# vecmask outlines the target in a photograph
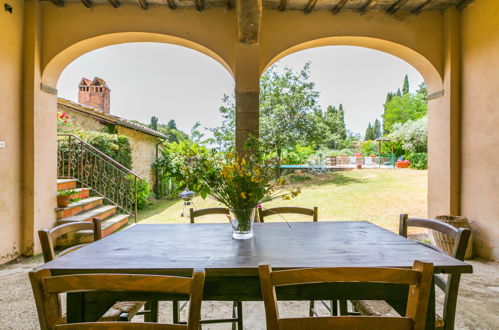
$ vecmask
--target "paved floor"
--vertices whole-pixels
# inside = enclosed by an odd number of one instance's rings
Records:
[[[456,329],[481,329],[486,330],[499,329],[499,263],[475,260],[470,262],[474,268],[474,274],[463,276],[458,304],[457,321]],[[38,329],[38,320],[29,282],[27,272],[41,263],[40,257],[0,266],[0,329],[4,330],[17,329],[27,330]],[[263,303],[257,302],[243,303],[245,325],[245,329],[259,330],[265,327]],[[203,306],[203,315],[211,317],[230,317],[230,303],[206,302]],[[306,316],[308,312],[308,302],[286,302],[279,305],[282,316]],[[160,321],[171,321],[171,302],[160,303]],[[203,329],[231,329],[230,324],[203,326]]]

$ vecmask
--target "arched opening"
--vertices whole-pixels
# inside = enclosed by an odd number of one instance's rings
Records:
[[[341,103],[341,116],[345,115],[346,129],[359,134],[361,138],[351,156],[341,156],[345,151],[321,147],[304,145],[299,141],[299,148],[291,150],[289,160],[283,155],[283,162],[301,160],[301,164],[293,164],[286,170],[296,172],[313,171],[320,172],[326,168],[339,171],[361,165],[364,171],[336,172],[332,178],[325,179],[314,190],[317,202],[325,207],[324,213],[333,216],[334,220],[364,219],[378,223],[394,231],[398,230],[398,214],[408,213],[423,217],[427,216],[427,196],[428,192],[426,171],[414,171],[408,172],[392,170],[394,162],[401,154],[391,158],[383,152],[379,155],[377,144],[382,142],[372,142],[374,149],[368,154],[363,150],[366,128],[377,119],[381,122],[387,95],[403,89],[404,75],[408,74],[411,87],[406,93],[416,96],[419,84],[425,82],[434,90],[442,87],[440,76],[434,67],[420,55],[402,46],[389,48],[390,52],[374,45],[379,41],[368,43],[366,38],[331,38],[299,45],[281,53],[273,59],[267,67],[264,76],[268,75],[268,71],[274,63],[282,70],[286,65],[298,73],[307,61],[311,61],[310,77],[307,81],[317,84],[321,97],[317,98],[317,104],[324,114],[329,107],[334,111],[338,111],[338,107]],[[260,99],[265,101],[268,84],[261,79]],[[318,181],[314,177],[301,174],[294,175],[292,179]],[[360,117],[369,117],[359,125],[355,125]],[[348,45],[355,42],[363,47],[344,46],[343,41]],[[310,199],[301,201],[299,196],[296,202],[305,204],[310,203]],[[260,107],[260,124],[265,125]],[[388,170],[383,173],[375,169],[381,168]],[[402,189],[397,193],[394,186],[398,186]],[[331,165],[329,158],[334,158],[335,163]],[[420,63],[418,68],[412,63]],[[361,156],[352,156],[356,154],[366,154]],[[281,206],[279,202],[272,206]],[[334,42],[332,46],[326,42]],[[392,133],[387,131],[386,137]]]
[[[57,56],[48,65],[44,75],[46,82],[58,83],[59,98],[54,103],[62,116],[68,116],[78,129],[64,132],[77,137],[59,134],[58,143],[58,178],[77,178],[82,186],[96,191],[97,195],[110,199],[111,203],[126,213],[134,215],[140,203],[127,197],[144,187],[136,182],[147,182],[150,192],[157,187],[157,176],[153,165],[160,152],[159,144],[170,138],[169,132],[189,135],[190,129],[199,118],[216,118],[219,99],[233,88],[233,80],[228,67],[215,56],[205,56],[209,51],[200,47],[194,49],[176,44],[132,42],[125,42],[112,46],[104,46],[82,55],[64,67],[61,65],[76,53],[71,49],[63,57]],[[229,88],[221,92],[213,92],[214,86],[223,84]],[[192,122],[187,129],[178,118],[189,118]],[[75,71],[76,76],[66,73],[81,63],[87,63]],[[111,160],[96,151],[93,147],[113,159]],[[110,178],[112,182],[100,184]],[[122,166],[114,164],[113,160],[118,161]],[[84,134],[78,135],[79,130],[84,130]],[[93,57],[85,62],[85,57]]]

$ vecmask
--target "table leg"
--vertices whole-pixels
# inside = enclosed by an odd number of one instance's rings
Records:
[[[113,306],[116,300],[112,295],[100,292],[84,292],[80,293],[67,293],[67,323],[86,322],[93,322],[98,320],[107,310]]]

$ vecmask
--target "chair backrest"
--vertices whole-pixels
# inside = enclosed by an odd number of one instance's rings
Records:
[[[29,275],[37,308],[41,330],[66,329],[70,330],[83,329],[176,329],[198,330],[200,318],[201,304],[203,294],[205,274],[204,270],[193,270],[193,277],[185,277],[150,275],[122,274],[94,274],[72,275],[52,276],[50,270],[41,268],[31,271]],[[106,322],[94,322],[65,324],[61,321],[62,313],[58,297],[60,293],[91,292],[110,292],[114,291],[121,292],[172,294],[184,295],[189,296],[190,301],[187,325],[175,325],[152,323]]]
[[[94,241],[101,239],[101,219],[95,218],[90,222],[74,222],[60,225],[50,229],[39,230],[38,233],[41,244],[44,262],[48,262],[56,258],[55,249],[56,240],[63,235],[81,230],[92,230]],[[60,252],[59,256],[66,254],[84,246],[84,245],[76,245],[68,248]]]
[[[401,214],[400,217],[399,234],[402,236],[407,237],[407,227],[420,227],[434,230],[442,233],[454,239],[454,245],[453,252],[451,256],[459,260],[463,261],[466,253],[466,249],[471,235],[471,230],[467,228],[456,228],[448,224],[438,221],[430,219],[414,218],[409,218],[407,214]],[[430,244],[419,242],[421,244],[445,254],[447,253]]]
[[[471,234],[471,230],[467,228],[456,228],[448,224],[436,220],[419,218],[409,218],[407,214],[400,214],[399,234],[407,238],[407,227],[420,227],[434,230],[444,234],[454,239],[454,246],[451,256],[459,260],[463,261]],[[435,285],[445,293],[443,312],[443,319],[446,329],[454,329],[456,307],[460,280],[460,274],[449,274],[447,279],[438,275],[434,275]],[[419,242],[418,243],[444,254],[448,253],[430,244]]]
[[[195,218],[200,216],[218,214],[225,215],[229,215],[229,209],[227,208],[207,208],[203,209],[195,210],[191,207],[189,210],[190,219],[190,223],[195,223]]]
[[[313,217],[313,221],[318,221],[318,207],[314,207],[313,209],[308,208],[296,207],[278,207],[266,209],[265,210],[260,207],[258,208],[259,218],[260,222],[264,222],[264,217],[279,214],[301,214],[311,216]]]
[[[415,261],[411,269],[379,268],[365,268],[361,267],[343,268],[316,268],[273,271],[267,263],[259,265],[260,282],[265,305],[267,325],[268,330],[315,329],[319,330],[324,329],[416,329],[424,329],[433,271],[433,264]],[[315,317],[303,318],[279,318],[275,287],[279,286],[309,284],[322,282],[356,282],[367,283],[371,282],[382,283],[405,284],[410,286],[405,317],[348,316]]]

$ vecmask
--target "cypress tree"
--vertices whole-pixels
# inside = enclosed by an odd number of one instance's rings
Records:
[[[382,136],[381,128],[381,124],[379,120],[377,118],[374,123],[373,130],[374,135],[374,139],[375,139]]]
[[[371,123],[369,123],[368,127],[367,127],[364,140],[366,141],[374,139],[372,138],[373,134],[373,126],[372,128]]]
[[[158,120],[160,119],[156,118],[158,117],[152,116],[150,122],[150,128],[154,130],[157,130],[158,128]]]
[[[409,83],[408,75],[406,74],[404,78],[403,88],[402,92],[404,95],[409,93],[410,88]]]

